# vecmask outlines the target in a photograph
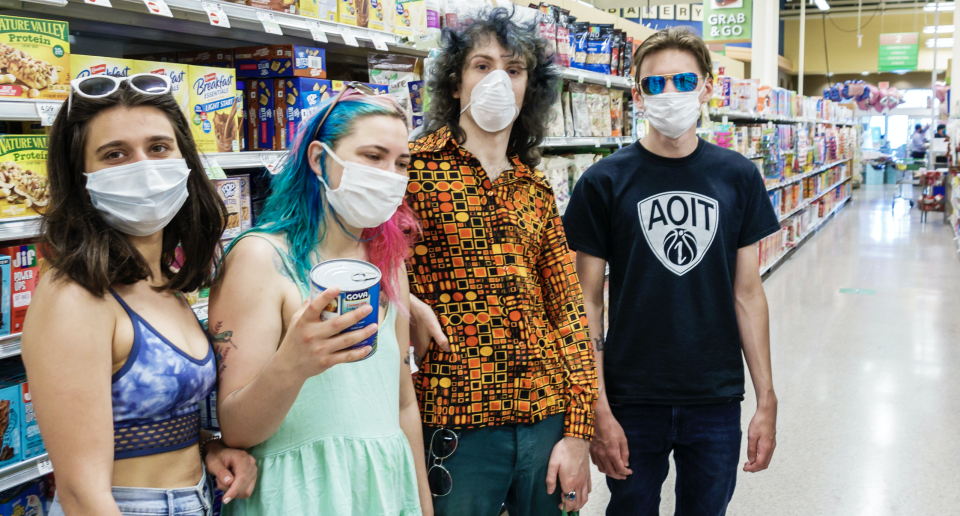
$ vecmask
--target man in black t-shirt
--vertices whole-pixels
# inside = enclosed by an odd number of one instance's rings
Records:
[[[670,28],[654,34],[638,49],[635,103],[651,124],[650,135],[592,166],[577,183],[563,220],[571,248],[577,251],[576,264],[584,294],[590,329],[601,328],[593,337],[600,387],[591,457],[606,477],[612,496],[607,515],[658,515],[661,488],[669,470],[668,457],[673,452],[677,470],[677,514],[711,516],[724,514],[734,491],[741,446],[740,404],[744,393],[743,353],[749,366],[759,406],[749,426],[746,472],[758,472],[768,467],[775,447],[777,400],[773,387],[769,345],[768,308],[759,273],[758,241],[781,229],[756,166],[739,154],[702,141],[695,133],[701,107],[712,95],[710,55],[703,41],[683,28]],[[610,275],[609,332],[603,337],[603,287],[606,264]]]

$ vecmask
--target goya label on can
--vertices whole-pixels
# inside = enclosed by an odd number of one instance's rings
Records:
[[[343,333],[356,331],[378,322],[381,272],[376,266],[367,262],[351,259],[336,259],[322,262],[311,269],[311,299],[315,298],[322,292],[330,288],[336,287],[340,289],[339,295],[321,312],[321,319],[326,321],[369,305],[373,308],[370,314],[354,325],[346,329]],[[378,333],[373,335],[348,349],[353,349],[368,346],[372,348],[366,359],[376,353]]]

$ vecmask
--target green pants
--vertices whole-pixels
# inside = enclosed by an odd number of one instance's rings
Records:
[[[552,495],[547,494],[546,477],[553,446],[563,438],[564,414],[558,414],[531,425],[515,424],[458,431],[458,444],[455,452],[442,463],[452,476],[452,491],[445,497],[434,497],[433,502],[436,516],[497,516],[505,503],[510,516],[560,516],[561,490],[559,484]],[[435,461],[429,453],[431,438],[436,428],[424,426],[423,430],[428,470]]]

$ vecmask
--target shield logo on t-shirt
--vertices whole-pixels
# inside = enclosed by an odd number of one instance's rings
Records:
[[[656,195],[648,198],[638,204],[640,222],[644,235],[650,248],[665,267],[679,276],[683,275],[699,263],[710,247],[716,234],[719,217],[718,203],[713,199],[696,193],[672,191]]]

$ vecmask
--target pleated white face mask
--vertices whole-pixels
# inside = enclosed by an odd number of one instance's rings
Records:
[[[700,90],[689,92],[672,92],[649,96],[644,93],[644,116],[657,131],[672,139],[677,139],[695,124],[700,115],[701,107],[699,96],[702,91],[703,85]]]
[[[191,171],[184,159],[147,160],[109,168],[85,175],[87,179],[86,186],[93,204],[108,225],[126,234],[136,236],[147,236],[155,233],[166,226],[176,215],[188,197],[187,181]]]
[[[479,127],[485,131],[493,133],[501,131],[511,124],[519,113],[509,74],[502,70],[496,70],[490,73],[474,86],[471,92],[471,102],[461,110],[461,115],[470,108],[472,117]]]
[[[338,163],[344,168],[338,189],[331,189],[324,179],[319,178],[325,188],[326,198],[336,213],[348,225],[355,228],[375,228],[389,220],[403,201],[407,189],[408,177],[351,161],[343,161],[325,144],[321,142],[323,149]]]

